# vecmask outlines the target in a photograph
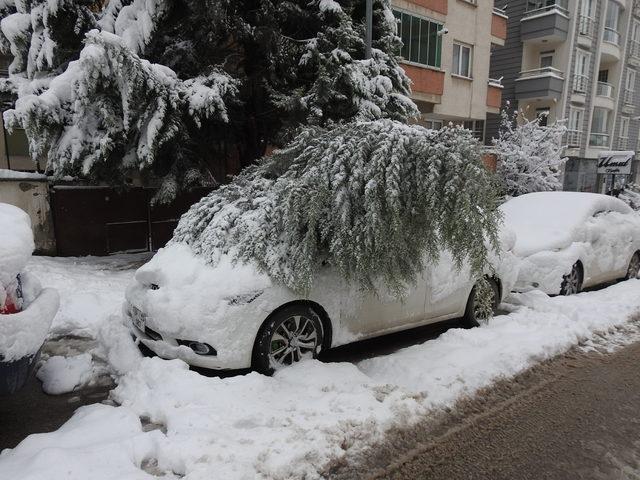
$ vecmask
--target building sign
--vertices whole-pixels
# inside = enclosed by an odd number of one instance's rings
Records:
[[[631,172],[631,167],[634,156],[634,151],[611,151],[609,152],[601,152],[599,156],[597,170],[597,174],[624,175],[629,175]]]

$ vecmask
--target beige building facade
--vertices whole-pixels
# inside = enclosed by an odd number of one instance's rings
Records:
[[[505,44],[507,15],[494,7],[493,1],[471,0],[393,0],[392,4],[398,23],[398,34],[403,39],[402,64],[412,81],[412,97],[421,111],[420,123],[431,128],[438,128],[450,122],[461,124],[473,131],[478,138],[485,140],[485,122],[487,113],[497,113],[500,107],[502,86],[498,80],[491,79],[489,73],[492,50]]]

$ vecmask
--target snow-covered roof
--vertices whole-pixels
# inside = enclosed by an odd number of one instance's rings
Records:
[[[633,211],[624,202],[613,197],[599,194],[580,192],[537,192],[516,197],[508,201],[500,207],[503,213],[506,226],[514,231],[517,237],[514,252],[518,255],[527,256],[540,251],[566,247],[572,240],[575,229],[596,212],[610,210],[622,212],[629,212]]]
[[[28,261],[34,249],[34,244],[30,218],[24,211],[12,205],[0,203],[0,284],[8,285],[24,267]]]

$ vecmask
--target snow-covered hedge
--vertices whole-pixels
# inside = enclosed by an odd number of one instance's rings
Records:
[[[532,120],[527,120],[521,112],[514,112],[510,114],[504,109],[501,113],[501,122],[498,139],[493,139],[493,150],[497,157],[497,172],[504,193],[511,196],[516,196],[534,192],[560,190],[562,186],[560,179],[560,169],[567,159],[563,154],[564,146],[562,142],[563,136],[566,132],[566,126],[561,122],[557,122],[551,125],[542,125],[543,116],[539,116]]]
[[[478,142],[468,130],[453,127],[435,131],[388,120],[342,124],[332,129],[307,128],[286,148],[275,152],[193,206],[180,220],[172,241],[189,244],[195,252],[215,264],[222,254],[230,254],[237,259],[254,262],[274,279],[299,292],[306,292],[313,286],[315,272],[328,263],[346,278],[360,283],[364,288],[373,289],[384,286],[401,295],[407,285],[412,284],[427,262],[436,258],[443,249],[449,249],[458,265],[467,260],[475,274],[480,275],[486,266],[488,249],[497,245],[497,229],[500,214],[496,211],[497,189],[492,176],[481,163]]]

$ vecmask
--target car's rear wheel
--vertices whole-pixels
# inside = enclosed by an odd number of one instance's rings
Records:
[[[316,358],[323,343],[324,333],[321,319],[311,307],[303,305],[291,305],[273,314],[265,323],[258,334],[254,348],[253,357],[253,367],[259,372],[270,375],[277,369],[290,365],[299,361],[303,358]]]
[[[561,286],[560,294],[565,296],[579,293],[582,290],[583,276],[582,268],[580,263],[576,262],[572,267],[571,272],[563,277],[563,280]]]
[[[478,293],[480,288],[477,283],[473,288],[468,299],[463,320],[463,325],[467,328],[471,328],[476,327],[488,320],[489,316],[482,306],[482,303]],[[489,295],[492,297],[489,299],[493,313],[496,313],[499,304],[500,294],[500,290],[497,282],[493,279],[487,279],[490,290]]]
[[[625,278],[626,280],[634,278],[638,278],[640,274],[640,252],[635,252],[630,261]]]

